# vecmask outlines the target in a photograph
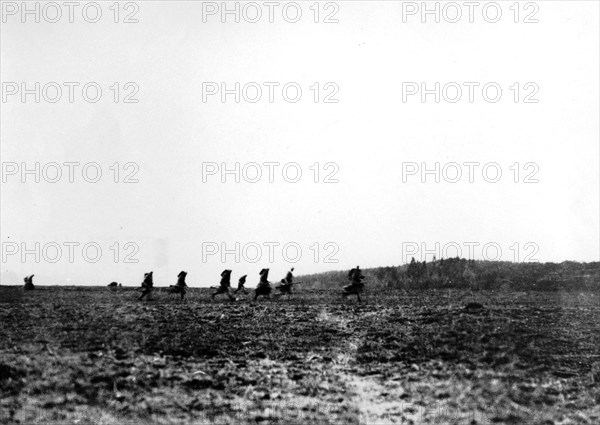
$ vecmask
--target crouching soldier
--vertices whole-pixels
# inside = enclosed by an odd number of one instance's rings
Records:
[[[109,289],[109,290],[113,292],[118,290],[121,286],[121,284],[115,281],[114,281],[107,285]]]
[[[153,273],[152,271],[144,274],[144,279],[141,285],[142,293],[138,299],[140,300],[145,297],[144,296],[148,295],[148,299],[151,299],[151,294],[153,291]]]
[[[217,291],[212,294],[211,298],[214,299],[215,296],[219,294],[226,293],[231,301],[235,301],[236,299],[231,292],[230,278],[231,276],[232,270],[224,270],[221,274],[221,278],[220,285],[217,289]]]
[[[358,265],[356,268],[351,269],[347,278],[351,281],[350,285],[344,286],[342,295],[345,297],[349,295],[356,294],[359,302],[361,302],[360,295],[363,291],[364,287],[363,279],[365,278],[362,273]]]
[[[29,275],[31,276],[26,276],[24,279],[24,283],[25,281],[23,288],[25,290],[34,290],[35,288],[33,282],[32,282],[34,275]]]
[[[280,284],[276,287],[280,292],[280,294],[291,294],[292,292],[292,285],[294,284],[293,280],[294,278],[293,273],[294,269],[293,266],[290,271],[288,271],[285,278],[281,280]]]
[[[247,275],[243,275],[239,280],[237,289],[234,292],[234,294],[240,291],[243,291],[245,295],[246,294],[248,293],[245,287],[244,287],[246,280]]]
[[[269,296],[272,290],[271,284],[268,280],[269,268],[265,269],[262,269],[259,274],[260,276],[260,281],[255,290],[254,300],[256,300],[260,295],[265,296]]]
[[[177,285],[170,285],[170,292],[173,293],[179,293],[181,296],[181,300],[183,300],[186,294],[188,288],[185,279],[187,275],[187,272],[183,271],[181,271],[178,275],[178,280],[176,284]]]

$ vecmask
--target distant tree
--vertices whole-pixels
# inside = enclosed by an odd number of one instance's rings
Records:
[[[414,257],[413,256],[410,263],[408,266],[406,274],[409,279],[416,280],[418,279],[420,271],[420,267],[418,263],[416,262]]]

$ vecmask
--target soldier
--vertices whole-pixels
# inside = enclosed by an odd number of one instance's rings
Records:
[[[230,279],[232,271],[226,269],[221,273],[221,277],[220,286],[218,287],[216,292],[212,294],[211,298],[214,299],[215,296],[219,294],[226,293],[231,301],[235,301],[237,299],[232,295],[231,290]]]
[[[244,294],[246,294],[248,293],[245,287],[244,287],[246,280],[247,275],[243,275],[239,280],[237,289],[234,292],[234,294],[240,291],[240,290],[244,292]]]
[[[32,281],[34,275],[29,275],[31,276],[26,276],[24,279],[25,284],[24,285],[24,290],[34,290],[35,288]]]
[[[281,280],[280,284],[277,287],[281,294],[291,294],[292,292],[293,279],[294,279],[292,272],[295,270],[292,266],[291,270],[287,273],[285,278]]]
[[[352,294],[356,294],[359,302],[361,302],[360,295],[363,291],[364,287],[364,283],[362,282],[365,277],[362,275],[362,271],[360,269],[358,265],[356,268],[351,269],[348,275],[348,279],[351,281],[351,285],[344,286],[342,295],[345,297]]]
[[[148,299],[151,299],[151,294],[153,291],[153,273],[152,271],[144,274],[144,279],[141,285],[142,291],[142,293],[138,299],[141,300],[144,296],[148,295]]]
[[[270,295],[272,288],[271,284],[268,279],[269,268],[266,269],[262,269],[259,274],[261,276],[260,281],[255,290],[255,295],[254,300],[256,300],[259,295],[268,296]]]
[[[185,279],[187,275],[187,272],[183,271],[181,271],[178,275],[178,280],[176,285],[170,285],[170,292],[173,293],[179,293],[181,296],[181,300],[183,300],[186,294],[188,288]]]

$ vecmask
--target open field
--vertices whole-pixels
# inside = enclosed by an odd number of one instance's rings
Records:
[[[367,302],[359,305],[352,299],[343,300],[335,290],[300,290],[290,298],[252,302],[244,297],[235,304],[223,299],[211,302],[208,289],[192,289],[183,303],[177,296],[158,291],[152,301],[137,301],[134,289],[40,287],[32,292],[0,286],[0,422],[5,423],[249,423],[297,423],[309,421],[323,423],[540,424],[600,424],[600,295],[596,292],[522,292],[414,291],[366,295]],[[483,304],[484,308],[470,311],[464,308],[469,301]]]

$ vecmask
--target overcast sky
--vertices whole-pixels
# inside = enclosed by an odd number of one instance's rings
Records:
[[[263,18],[252,24],[257,8],[240,3],[240,23],[230,14],[222,24],[221,3],[144,1],[121,7],[117,24],[109,3],[101,3],[102,15],[97,23],[88,23],[82,14],[83,2],[74,11],[72,24],[63,5],[61,19],[55,24],[56,8],[40,2],[40,21],[4,5],[1,33],[1,158],[4,168],[1,195],[2,284],[20,284],[24,275],[35,274],[34,284],[105,285],[114,280],[130,286],[140,284],[144,272],[154,271],[156,285],[174,284],[179,270],[188,270],[188,283],[195,286],[215,285],[223,268],[233,269],[232,279],[247,273],[249,287],[257,282],[259,269],[270,266],[272,280],[281,279],[291,266],[300,274],[337,269],[398,265],[411,256],[429,260],[439,242],[438,255],[456,256],[455,246],[462,246],[462,257],[488,258],[510,261],[597,261],[599,256],[599,4],[593,1],[540,1],[529,7],[521,1],[518,18],[510,2],[499,2],[502,16],[493,24],[495,9],[475,9],[470,23],[467,8],[459,1],[463,18],[452,24],[457,9],[440,2],[440,24],[406,2],[374,1],[321,2],[317,18],[311,2],[299,2],[303,16],[294,24],[295,7],[276,7],[270,24],[268,7],[258,1]],[[424,82],[428,90],[440,83],[440,102],[407,93]],[[97,184],[85,181],[81,172],[85,163],[98,163],[103,173]],[[297,183],[287,182],[281,171],[286,163],[296,163],[303,173]],[[221,163],[233,168],[240,163],[240,183],[231,174],[221,183]],[[103,90],[96,104],[82,98],[81,87],[92,81],[88,99],[95,97],[94,85]],[[221,82],[230,90],[240,83],[240,103],[230,94],[221,102]],[[432,173],[421,182],[422,162],[432,169],[440,163],[440,183]],[[31,175],[22,176],[22,162],[31,169],[40,163],[40,183]],[[21,99],[22,82],[33,91],[39,81],[40,103],[32,93]],[[56,171],[49,163],[61,163],[62,179],[52,184]],[[66,162],[79,163],[70,184]],[[478,163],[470,183],[464,163]],[[251,184],[257,169],[248,163],[261,163],[262,178]],[[457,168],[447,163],[461,164],[462,178],[451,184]],[[77,83],[71,104],[65,82]],[[266,162],[279,163],[270,182]],[[303,90],[298,102],[292,103],[296,86]],[[291,164],[285,178],[293,180],[296,166]],[[258,86],[262,87],[262,98],[252,104]],[[272,83],[274,100],[271,104],[266,83]],[[502,97],[494,104],[495,88],[502,88]],[[454,103],[457,85],[463,88],[462,97]],[[96,11],[88,7],[85,18],[92,21]],[[498,165],[503,173],[496,183],[492,182]],[[62,86],[62,97],[54,104],[57,86]],[[239,262],[234,258],[235,244],[240,243]],[[473,83],[473,103],[465,83]],[[103,250],[95,264],[95,245]],[[95,169],[88,167],[87,179],[93,179]],[[69,242],[73,248],[73,262],[69,262]],[[221,248],[231,250],[222,261]],[[33,252],[40,243],[38,263]],[[122,23],[127,16],[140,22]],[[81,248],[92,243],[85,256]],[[55,260],[58,245],[63,256]]]

